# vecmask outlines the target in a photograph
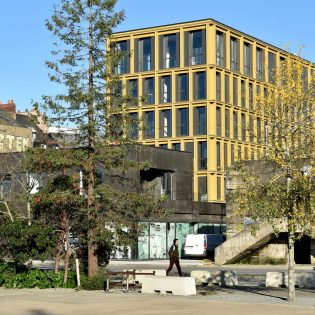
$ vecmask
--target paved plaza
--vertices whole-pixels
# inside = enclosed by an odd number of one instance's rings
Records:
[[[106,293],[103,291],[79,291],[68,289],[48,289],[44,290],[34,289],[22,289],[20,290],[0,288],[0,315],[63,315],[67,314],[80,315],[90,315],[109,314],[115,315],[170,314],[196,314],[201,315],[205,314],[244,315],[274,315],[288,315],[292,314],[311,315],[315,315],[315,291],[304,292],[301,296],[299,291],[297,302],[290,304],[283,300],[276,291],[274,296],[265,293],[243,292],[225,290],[209,294],[186,297],[153,295],[147,295],[135,292],[125,293],[121,291],[117,291],[110,293]]]

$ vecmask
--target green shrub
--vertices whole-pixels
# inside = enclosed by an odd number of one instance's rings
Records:
[[[76,286],[75,277],[75,273],[69,270],[68,276],[68,280],[67,284],[63,284],[64,273],[60,272],[56,274],[51,271],[44,271],[37,269],[30,269],[20,268],[13,264],[15,263],[0,263],[0,286],[3,286],[7,288],[38,288],[42,289],[49,288],[73,288]]]
[[[106,270],[102,269],[101,268],[94,276],[90,277],[83,275],[81,278],[81,288],[85,290],[102,290],[104,289],[104,285],[107,277],[107,273]]]

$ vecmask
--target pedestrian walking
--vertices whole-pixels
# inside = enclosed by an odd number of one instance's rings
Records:
[[[168,269],[167,268],[166,273],[167,277],[169,273],[172,269],[174,265],[175,264],[177,268],[179,276],[181,277],[182,275],[181,269],[179,261],[179,256],[178,243],[178,239],[174,239],[173,241],[173,245],[170,248],[168,252],[169,257],[170,261]]]

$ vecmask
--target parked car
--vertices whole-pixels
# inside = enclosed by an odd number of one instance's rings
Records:
[[[188,234],[185,239],[184,248],[184,255],[187,257],[203,257],[214,258],[214,249],[225,241],[225,236],[221,234]]]

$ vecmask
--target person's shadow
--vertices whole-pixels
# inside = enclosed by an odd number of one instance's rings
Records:
[[[29,314],[32,315],[51,315],[53,314],[46,312],[48,311],[40,310],[31,310]]]

